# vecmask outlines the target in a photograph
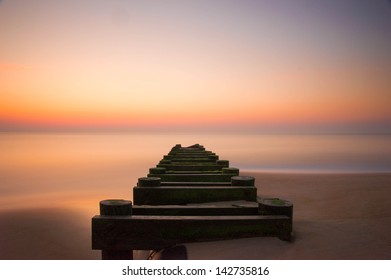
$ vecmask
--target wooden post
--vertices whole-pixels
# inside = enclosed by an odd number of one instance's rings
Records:
[[[259,213],[262,215],[284,215],[290,217],[290,222],[288,226],[282,229],[281,229],[279,237],[282,240],[287,241],[291,241],[291,234],[293,227],[293,204],[289,201],[277,198],[264,198],[259,201],[258,205],[259,209]]]
[[[142,177],[138,179],[138,187],[159,187],[161,184],[161,179],[158,177]]]
[[[121,216],[132,215],[132,202],[127,200],[119,199],[112,199],[108,200],[104,200],[100,202],[100,215],[113,216]],[[133,260],[133,250],[102,250],[102,260]]]
[[[263,198],[259,203],[259,210],[260,214],[267,215],[285,215],[289,217],[291,220],[293,217],[293,204],[289,201],[277,198]]]
[[[255,186],[255,179],[254,177],[246,176],[235,176],[231,178],[231,185],[234,186]]]

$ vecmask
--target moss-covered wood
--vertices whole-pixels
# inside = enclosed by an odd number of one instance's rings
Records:
[[[155,250],[172,246],[178,243],[193,242],[260,236],[276,236],[283,240],[290,240],[292,229],[293,205],[289,201],[273,198],[257,200],[257,190],[254,177],[239,176],[239,169],[229,166],[229,160],[220,160],[218,155],[205,149],[202,145],[198,144],[187,147],[176,144],[160,161],[155,167],[150,168],[147,177],[139,178],[137,186],[133,188],[134,206],[130,201],[120,200],[107,200],[101,202],[101,215],[92,218],[92,244],[94,249],[102,249],[102,259],[128,259],[132,257],[131,253],[133,249],[148,250]]]

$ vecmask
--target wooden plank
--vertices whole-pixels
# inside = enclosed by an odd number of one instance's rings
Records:
[[[182,186],[168,187],[162,186],[160,187],[133,187],[133,193],[134,205],[183,205],[193,203],[201,203],[217,201],[230,201],[234,200],[257,201],[257,189],[254,187],[243,187],[221,186],[216,187],[206,186]]]
[[[227,216],[234,215],[258,215],[258,202],[238,201],[232,201],[234,202],[206,204],[188,205],[161,205],[157,206],[149,205],[137,205],[133,206],[133,215],[172,216],[212,216],[223,215]]]
[[[206,165],[216,165],[216,161],[205,161],[201,162],[187,161],[178,161],[172,160],[171,163],[173,165],[197,165],[201,166]]]
[[[171,155],[180,155],[187,154],[191,155],[192,154],[196,155],[203,154],[216,154],[211,151],[195,150],[175,150],[177,151],[172,151],[168,154]]]
[[[212,162],[215,164],[217,159],[216,158],[200,157],[172,157],[170,158],[164,158],[164,159],[173,161],[174,162],[197,162],[201,163],[208,162]]]
[[[178,187],[185,186],[191,186],[195,187],[202,186],[217,186],[221,187],[226,186],[231,186],[231,182],[172,182],[168,181],[166,182],[161,182],[160,186],[168,186],[175,187],[180,186]]]
[[[190,158],[195,157],[193,158],[203,157],[208,158],[206,157],[212,156],[216,156],[216,154],[214,153],[181,153],[183,154],[168,155],[164,155],[163,158],[166,159],[170,159],[179,157],[182,158]]]
[[[149,174],[146,176],[151,177],[160,177],[162,182],[215,182],[231,182],[231,177],[236,176],[235,174],[182,174]]]
[[[247,237],[270,236],[276,236],[285,240],[290,236],[291,220],[286,216],[265,216],[255,215],[251,216],[96,216],[92,218],[92,249],[121,250],[142,250],[159,249],[182,243],[230,239]]]
[[[167,169],[164,174],[195,174],[199,175],[206,174],[221,174],[222,172],[221,170],[217,170],[203,171],[198,170],[192,171],[177,171],[171,170],[167,171]]]
[[[195,165],[171,164],[158,164],[157,167],[162,167],[169,171],[221,171],[221,169],[225,167],[225,166],[213,164],[209,165]]]

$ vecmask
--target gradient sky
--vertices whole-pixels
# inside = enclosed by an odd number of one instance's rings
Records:
[[[391,2],[384,0],[236,0],[201,0],[187,1],[140,0],[136,1],[116,0],[53,1],[47,0],[2,0],[0,4],[0,130],[42,129],[116,129],[148,127],[179,128],[228,128],[270,129],[277,128],[293,129],[304,128],[391,130]]]

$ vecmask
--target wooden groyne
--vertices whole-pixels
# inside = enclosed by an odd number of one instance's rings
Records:
[[[188,147],[183,147],[178,143],[156,166],[150,169],[146,177],[139,178],[137,185],[133,189],[133,201],[118,199],[105,200],[100,202],[100,215],[92,217],[92,249],[102,250],[102,259],[133,259],[133,250],[152,250],[157,251],[183,243],[230,239],[247,237],[274,236],[286,241],[291,239],[293,211],[293,205],[288,201],[276,198],[262,198],[258,196],[254,177],[239,176],[239,169],[230,167],[228,160],[220,160],[219,156],[198,144]]]

